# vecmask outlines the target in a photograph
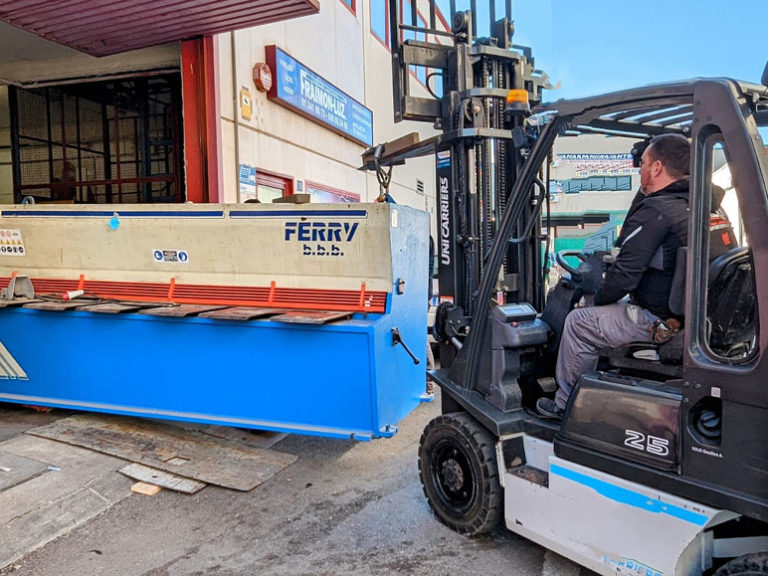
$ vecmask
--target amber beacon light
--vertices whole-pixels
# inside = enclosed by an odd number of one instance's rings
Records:
[[[524,89],[512,89],[508,91],[506,98],[506,110],[511,111],[529,111],[528,92]]]

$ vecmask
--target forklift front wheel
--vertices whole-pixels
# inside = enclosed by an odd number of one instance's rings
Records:
[[[753,553],[738,557],[730,561],[722,566],[716,571],[714,576],[765,576],[768,572],[768,553],[762,552],[758,553]]]
[[[455,531],[472,536],[489,532],[498,525],[502,514],[502,493],[498,478],[498,470],[495,456],[493,436],[467,413],[449,413],[436,418],[429,423],[421,436],[419,454],[419,472],[425,495],[439,520]]]

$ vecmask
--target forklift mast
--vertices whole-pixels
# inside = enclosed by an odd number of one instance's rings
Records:
[[[455,0],[450,1],[450,14],[441,14],[434,0],[429,0],[427,20],[408,2],[389,2],[395,121],[408,120],[431,122],[442,134],[397,156],[396,160],[433,153],[436,158],[437,206],[437,235],[440,305],[436,318],[436,335],[441,344],[442,366],[451,365],[469,323],[478,312],[478,286],[488,262],[489,251],[497,239],[501,217],[511,207],[516,217],[494,288],[497,302],[528,302],[541,309],[543,298],[540,211],[549,196],[543,173],[521,199],[509,196],[522,166],[529,142],[523,122],[531,107],[542,102],[542,90],[548,87],[547,76],[535,69],[531,49],[513,44],[514,25],[511,19],[511,2],[507,0],[505,15],[497,19],[494,1],[490,3],[487,26],[488,36],[479,37],[476,4],[473,0],[469,11],[457,11]],[[429,97],[415,95],[413,88],[419,79],[425,80]]]

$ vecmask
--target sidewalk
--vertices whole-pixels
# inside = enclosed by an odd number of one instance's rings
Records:
[[[285,434],[251,432],[232,428],[156,421],[58,410],[48,413],[40,413],[26,407],[0,404],[0,571],[35,550],[75,529],[132,495],[131,487],[136,481],[118,472],[132,462],[139,462],[152,467],[145,470],[163,469],[206,482],[248,491],[296,461],[296,457],[268,449]],[[173,460],[180,460],[183,465],[167,468]]]
[[[116,471],[126,463],[119,459],[49,440],[22,434],[0,443],[0,556],[0,569],[95,517],[131,494],[130,487],[133,482]]]

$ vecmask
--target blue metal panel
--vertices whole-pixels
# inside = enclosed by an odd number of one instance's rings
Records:
[[[426,390],[426,352],[427,342],[426,315],[429,306],[428,297],[429,268],[428,263],[428,228],[426,219],[404,218],[404,212],[413,209],[393,205],[391,210],[399,212],[393,218],[398,224],[390,237],[390,251],[395,284],[390,302],[391,306],[387,308],[389,322],[377,325],[375,362],[376,380],[389,382],[388,386],[377,387],[376,392],[383,422],[399,422],[411,409],[396,400],[415,392],[420,396]],[[392,349],[391,328],[397,326],[404,341],[420,360],[418,365],[402,360],[409,360],[403,348],[399,346]],[[404,280],[403,293],[399,295],[397,286],[399,278]],[[398,362],[389,360],[392,355]]]
[[[103,411],[328,435],[366,438],[379,435],[379,427],[397,422],[379,422],[380,407],[389,414],[393,409],[409,411],[417,403],[419,390],[413,389],[402,407],[376,406],[374,375],[370,368],[373,333],[385,318],[351,321],[325,326],[296,326],[267,321],[236,322],[193,318],[162,318],[133,314],[120,316],[82,312],[51,312],[22,309],[5,309],[0,312],[0,339],[29,379],[11,378],[1,383],[0,399]],[[386,357],[387,349],[379,350]]]

